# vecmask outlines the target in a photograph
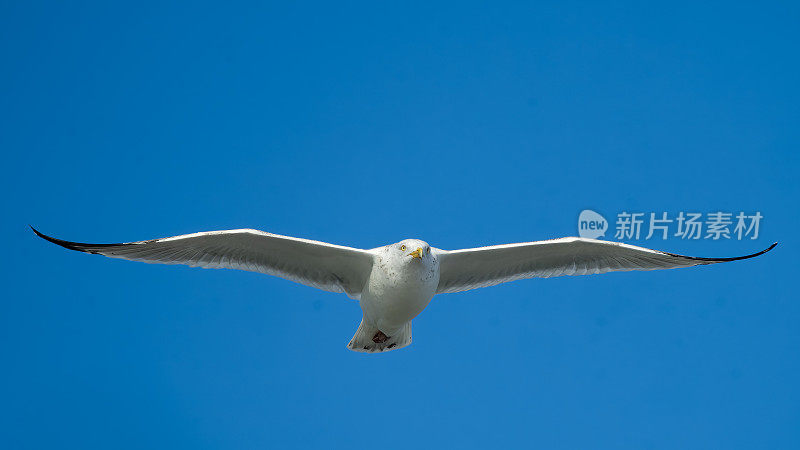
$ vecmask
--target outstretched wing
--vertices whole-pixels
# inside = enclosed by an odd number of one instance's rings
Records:
[[[115,244],[93,244],[69,242],[47,236],[32,228],[39,237],[69,249],[123,259],[151,263],[188,265],[194,267],[239,269],[272,275],[331,292],[342,292],[353,298],[359,297],[372,268],[373,256],[368,251],[321,242],[278,235],[250,229],[203,232],[145,241]]]
[[[545,278],[567,275],[581,275],[620,271],[668,269],[746,259],[760,255],[772,249],[777,243],[758,253],[734,258],[707,258],[691,257],[658,251],[621,243],[581,238],[569,237],[559,239],[449,251],[438,250],[437,254],[440,261],[440,280],[437,293],[449,293],[496,285],[504,282],[537,277]]]

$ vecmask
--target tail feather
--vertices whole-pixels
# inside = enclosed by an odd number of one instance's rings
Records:
[[[411,321],[407,322],[400,330],[389,335],[387,335],[377,328],[366,322],[362,319],[360,326],[347,346],[348,349],[358,352],[372,353],[393,350],[405,347],[411,343]]]

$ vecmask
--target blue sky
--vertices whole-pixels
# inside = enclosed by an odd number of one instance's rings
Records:
[[[2,232],[6,239],[0,321],[0,440],[5,448],[488,448],[798,448],[800,444],[800,304],[796,287],[800,118],[798,3],[494,3],[234,3],[97,3],[5,2],[0,8],[0,143],[4,157]],[[618,211],[760,211],[764,217],[758,240],[636,240],[630,242],[703,257],[752,253],[780,240],[776,250],[755,260],[682,270],[531,280],[437,298],[414,322],[412,346],[382,355],[362,355],[344,349],[361,319],[358,304],[344,297],[257,274],[138,264],[65,251],[34,237],[27,224],[68,240],[106,242],[137,240],[199,231],[248,227],[368,249],[415,236],[445,250],[573,235],[582,209],[594,209],[612,220]]]

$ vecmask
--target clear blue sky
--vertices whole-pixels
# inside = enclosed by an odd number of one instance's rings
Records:
[[[800,448],[800,301],[797,284],[800,106],[800,11],[797,2],[540,4],[334,2],[278,4],[148,3],[4,2],[0,8],[0,147],[3,151],[3,289],[0,318],[0,441],[4,448],[199,448],[640,448]],[[341,296],[253,273],[138,264],[66,251],[34,237],[27,224],[68,240],[106,242],[137,240],[207,230],[249,227],[368,249],[414,236],[446,249],[575,235],[577,215],[587,207],[611,216],[620,211],[760,211],[764,217],[758,240],[632,241],[666,250],[703,256],[750,254],[780,240],[774,252],[754,260],[685,270],[532,280],[439,297],[414,322],[412,347],[381,355],[361,355],[344,349],[361,318],[357,303]]]

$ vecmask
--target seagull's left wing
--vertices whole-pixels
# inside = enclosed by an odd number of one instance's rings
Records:
[[[543,278],[567,275],[581,275],[620,271],[667,269],[724,262],[750,258],[763,254],[772,249],[777,243],[758,253],[739,257],[725,258],[704,258],[679,255],[620,243],[589,239],[571,237],[544,241],[503,245],[451,251],[436,250],[440,263],[440,279],[437,293],[449,293],[496,285],[504,282],[537,277]]]
[[[373,264],[373,255],[368,251],[310,240],[278,235],[251,229],[228,230],[197,233],[144,241],[115,244],[90,244],[65,241],[45,235],[33,229],[36,234],[44,239],[69,249],[111,257],[149,263],[182,264],[194,267],[239,269],[272,275],[324,290],[345,293],[352,298],[358,299],[369,275]]]

